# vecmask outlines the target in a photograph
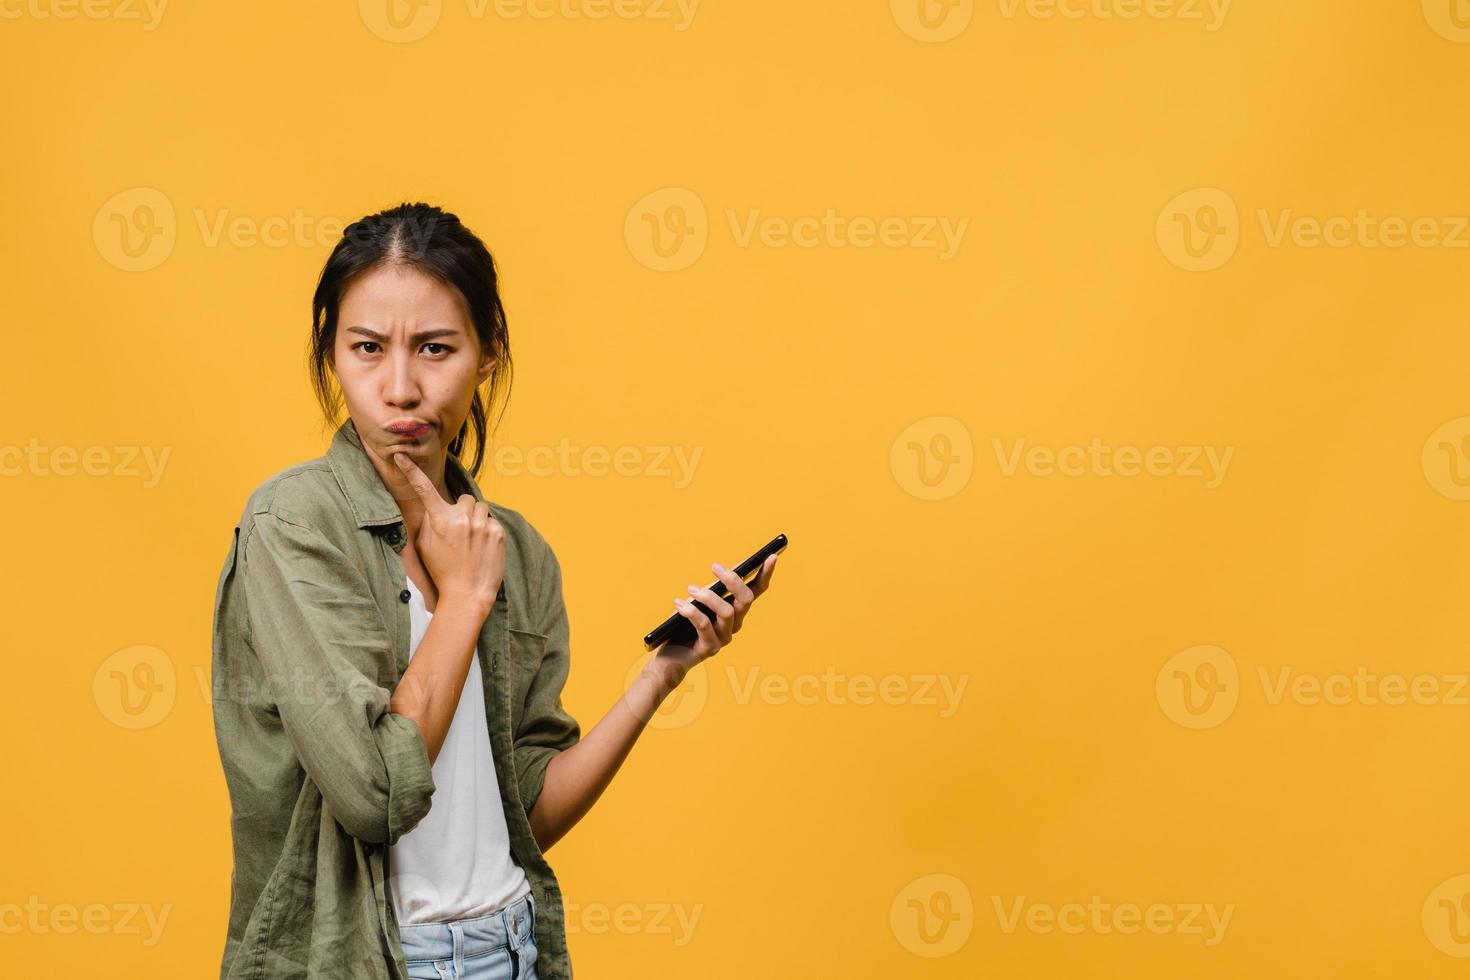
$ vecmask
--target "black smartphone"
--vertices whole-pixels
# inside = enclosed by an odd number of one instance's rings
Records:
[[[676,612],[644,637],[645,649],[651,650],[667,642],[674,642],[679,645],[692,646],[697,639],[697,632],[692,623],[682,615]],[[787,536],[783,532],[731,570],[747,583],[756,577],[768,556],[784,551],[788,543]],[[717,581],[708,587],[714,594],[722,598],[729,598],[729,591],[723,582]],[[695,607],[704,613],[713,622],[716,618],[714,612],[697,600],[692,600]]]

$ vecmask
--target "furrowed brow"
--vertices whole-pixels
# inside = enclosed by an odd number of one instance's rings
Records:
[[[441,337],[458,335],[460,331],[450,328],[442,328],[420,331],[410,336],[411,341],[419,343]],[[389,339],[387,335],[379,333],[363,326],[354,325],[345,328],[345,332],[358,333],[378,342],[382,342]]]

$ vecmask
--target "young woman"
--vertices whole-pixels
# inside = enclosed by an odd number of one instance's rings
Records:
[[[314,296],[310,364],[314,388],[329,423],[348,410],[324,456],[278,472],[250,494],[220,576],[214,611],[213,702],[216,736],[231,799],[235,870],[221,980],[406,980],[570,979],[561,891],[543,854],[586,814],[610,782],[654,711],[690,668],[729,645],[755,598],[770,586],[775,555],[749,585],[716,563],[732,601],[691,585],[689,592],[717,614],[713,621],[683,598],[674,604],[698,631],[694,646],[662,646],[636,682],[585,737],[560,701],[569,670],[569,634],[560,563],[550,546],[522,514],[484,499],[475,480],[487,448],[489,408],[511,377],[508,332],[491,253],[452,213],[414,203],[353,222],[328,258]],[[473,462],[461,462],[474,427]]]

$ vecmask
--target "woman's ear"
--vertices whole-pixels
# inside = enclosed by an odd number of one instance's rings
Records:
[[[489,378],[493,372],[495,367],[498,362],[498,358],[487,352],[482,358],[477,373],[477,386]]]

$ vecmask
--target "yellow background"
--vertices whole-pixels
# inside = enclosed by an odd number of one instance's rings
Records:
[[[705,1],[684,25],[673,3],[636,2],[600,20],[458,1],[388,12],[381,2],[170,4],[152,27],[142,6],[8,0],[0,8],[7,367],[0,391],[0,447],[39,446],[44,469],[4,455],[6,703],[0,954],[6,976],[210,977],[218,973],[229,895],[228,803],[207,700],[211,601],[233,522],[254,485],[327,446],[303,370],[311,291],[340,223],[403,201],[425,200],[460,214],[501,264],[517,376],[499,439],[506,446],[639,447],[635,475],[481,473],[488,496],[527,515],[564,565],[574,659],[565,703],[588,730],[612,704],[673,597],[782,531],[792,543],[745,629],[657,719],[595,810],[549,855],[566,891],[578,977],[1461,977],[1469,929],[1464,635],[1470,416],[1465,301],[1470,11],[1448,3],[1234,2],[1220,21],[1203,2],[1052,8],[1005,2],[933,6]],[[1042,910],[1091,903],[1231,908],[1224,934],[1005,926],[1021,897]],[[829,211],[844,219],[968,222],[952,257],[904,236],[863,247],[835,232],[808,248],[741,234],[752,214],[792,222]],[[1016,444],[1058,451],[1096,441],[1108,449],[1170,447],[1174,464],[1134,476],[1006,462]],[[1439,692],[1395,705],[1355,687],[1335,705],[1277,683],[1363,673]],[[1376,221],[1430,219],[1421,242],[1388,248],[1370,231],[1316,245],[1308,224],[1362,212]],[[1188,471],[1187,446],[1232,453],[1218,485]],[[656,447],[702,453],[687,486],[654,465]],[[126,466],[121,446],[171,454],[154,486]],[[660,259],[644,229],[689,229],[684,254]],[[120,227],[159,228],[154,255],[125,256]],[[65,476],[61,447],[96,451],[97,473]],[[1185,685],[1213,680],[1220,707],[1195,715]],[[141,910],[168,917],[152,939]],[[947,712],[940,680],[963,694]]]

